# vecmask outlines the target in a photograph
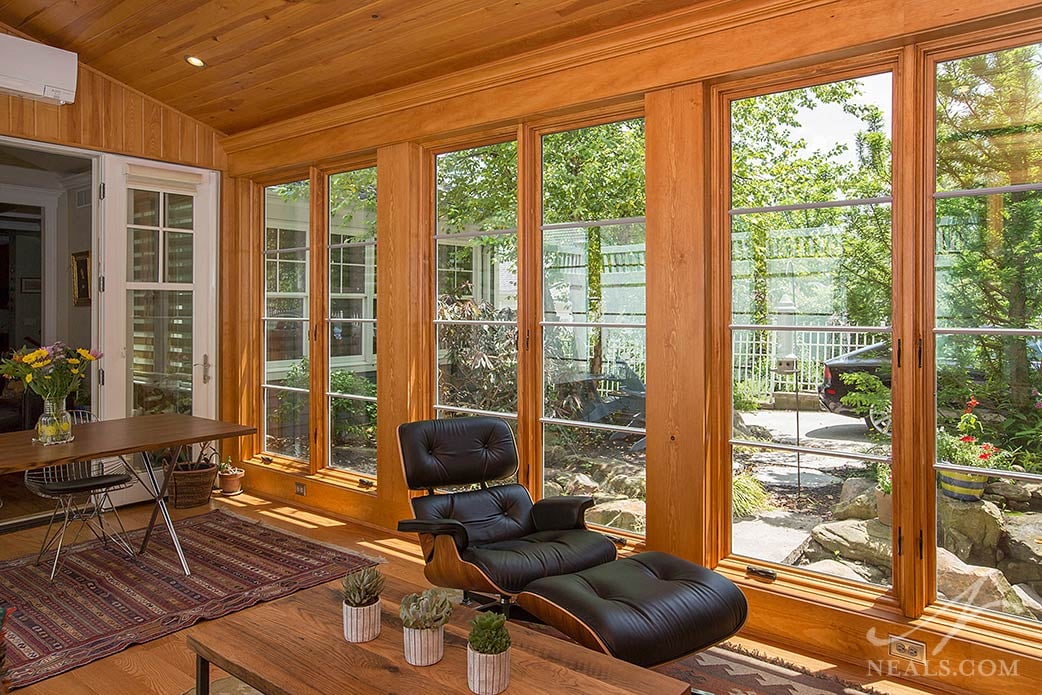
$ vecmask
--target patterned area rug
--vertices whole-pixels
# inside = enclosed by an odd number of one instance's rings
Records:
[[[49,579],[48,556],[36,567],[35,555],[0,563],[0,606],[11,605],[16,609],[7,622],[7,660],[12,687],[22,687],[184,628],[202,619],[211,619],[323,583],[374,561],[217,510],[174,522],[193,574],[185,577],[166,530],[157,530],[145,555],[129,558],[112,544],[94,541],[63,550],[63,560],[53,584]],[[131,532],[131,544],[139,546],[144,531]]]

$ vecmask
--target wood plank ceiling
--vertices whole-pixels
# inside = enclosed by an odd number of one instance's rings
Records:
[[[718,0],[497,0],[0,0],[0,21],[40,41],[78,53],[81,61],[227,134],[231,134],[326,107],[683,8]],[[184,61],[186,55],[200,56],[208,66],[196,69]]]

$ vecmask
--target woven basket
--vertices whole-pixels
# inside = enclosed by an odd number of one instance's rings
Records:
[[[217,473],[216,464],[205,468],[195,469],[188,469],[175,467],[171,474],[170,489],[171,498],[174,508],[179,509],[191,508],[208,503]]]

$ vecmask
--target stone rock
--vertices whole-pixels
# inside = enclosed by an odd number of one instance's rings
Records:
[[[823,559],[801,567],[801,569],[805,569],[818,572],[832,576],[859,581],[863,581],[864,577],[853,568],[845,563],[832,559]]]
[[[994,567],[996,563],[996,553],[1000,538],[1005,530],[1005,521],[1002,513],[996,505],[987,501],[966,502],[953,499],[944,495],[937,495],[937,512],[938,536],[941,547],[949,550],[962,560],[971,564]]]
[[[1025,607],[1034,614],[1036,618],[1042,620],[1042,597],[1034,590],[1029,586],[1025,584],[1018,584],[1013,586],[1013,590],[1017,593]]]
[[[976,566],[964,563],[956,555],[941,548],[937,548],[937,590],[949,599],[956,602],[1027,618],[1035,618],[1034,614],[1025,606],[1020,596],[1013,588],[1002,572],[995,568]]]
[[[1042,591],[1042,518],[1037,515],[1010,515],[1006,521],[1006,532],[1003,538],[1001,549],[1005,556],[998,566],[1012,584],[1028,584],[1037,590]]]
[[[843,560],[863,562],[876,567],[890,568],[892,563],[891,540],[891,529],[885,526],[875,519],[868,520],[858,519],[846,519],[827,523],[816,526],[811,533],[813,540],[830,553]]]
[[[863,478],[851,478],[844,481],[840,496],[840,502],[834,507],[832,517],[837,520],[852,519],[871,519],[877,517],[875,490],[876,482]]]
[[[564,485],[568,495],[590,495],[600,489],[601,485],[588,475],[584,473],[576,473]]]
[[[839,498],[839,502],[845,502],[857,498],[867,492],[872,492],[876,486],[876,482],[867,478],[854,477],[846,480],[843,483]]]
[[[612,493],[600,492],[596,492],[592,495],[595,504],[600,504],[619,500],[628,499],[627,496]]]
[[[544,480],[543,487],[543,497],[555,497],[564,495],[564,488],[554,480]]]
[[[587,523],[605,526],[635,532],[643,533],[646,528],[646,510],[644,501],[633,499],[624,499],[596,505],[587,511],[585,517]]]
[[[1026,502],[1031,499],[1032,493],[1022,486],[1014,483],[1001,481],[988,484],[985,489],[985,492],[990,495],[996,495],[1001,497],[1008,501],[1017,502]]]
[[[759,481],[769,486],[793,488],[800,486],[806,489],[813,489],[840,484],[844,480],[830,474],[810,469],[804,469],[799,472],[797,468],[787,465],[769,465],[756,467],[753,474]]]
[[[646,484],[644,476],[622,475],[615,475],[608,483],[606,487],[611,492],[626,497],[643,499],[646,495]]]

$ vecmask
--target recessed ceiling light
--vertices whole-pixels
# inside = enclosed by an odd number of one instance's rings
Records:
[[[195,56],[187,55],[189,56],[185,56],[185,61],[191,65],[195,67],[205,67],[205,63],[202,59]]]

